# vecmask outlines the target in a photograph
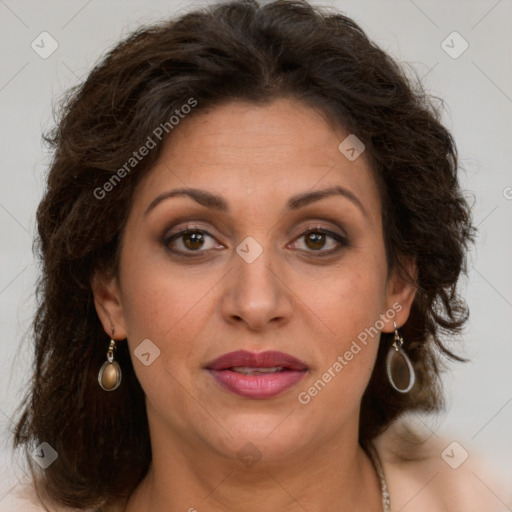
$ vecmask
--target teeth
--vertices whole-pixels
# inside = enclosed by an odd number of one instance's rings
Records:
[[[247,375],[252,375],[264,373],[273,373],[282,371],[283,367],[256,368],[248,367],[231,367],[230,370]]]

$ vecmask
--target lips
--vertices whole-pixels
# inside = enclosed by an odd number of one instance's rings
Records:
[[[292,387],[303,378],[308,369],[307,365],[293,356],[281,352],[271,351],[255,353],[242,350],[225,354],[204,366],[216,382],[224,388],[238,395],[255,399],[262,399],[271,398],[280,394]]]

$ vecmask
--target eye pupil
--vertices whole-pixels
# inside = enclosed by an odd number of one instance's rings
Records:
[[[188,233],[184,235],[183,236],[184,242],[188,249],[199,249],[204,241],[204,237],[203,233],[199,232],[191,232],[193,233]],[[190,240],[190,244],[188,243]]]
[[[190,226],[185,230],[172,235],[169,239],[162,241],[165,246],[169,248],[172,252],[192,256],[191,252],[196,252],[198,257],[199,254],[209,254],[207,247],[203,247],[206,241],[205,237],[213,238],[208,232],[200,229],[194,229]],[[327,256],[338,252],[343,248],[349,246],[342,236],[328,231],[325,232],[321,229],[310,229],[302,234],[299,238],[309,251],[309,253],[316,252],[318,256],[322,255]],[[337,243],[338,247],[329,251],[324,251],[327,241],[327,237]],[[174,245],[176,238],[183,247],[182,249],[172,249],[173,243]]]
[[[321,233],[309,233],[306,238],[306,242],[311,248],[318,249],[322,248],[325,242],[325,234]],[[310,246],[309,242],[312,242],[313,246]]]

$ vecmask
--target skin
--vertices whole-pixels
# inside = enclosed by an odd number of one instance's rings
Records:
[[[152,468],[128,501],[126,511],[196,510],[200,511],[298,511],[381,510],[379,482],[372,464],[357,442],[360,401],[375,364],[379,336],[374,336],[308,404],[299,403],[298,394],[309,389],[366,328],[373,326],[386,311],[395,311],[394,318],[384,321],[383,331],[390,332],[407,321],[415,289],[388,271],[383,238],[380,195],[365,154],[350,162],[337,148],[350,133],[328,122],[320,113],[296,101],[280,98],[265,106],[234,102],[187,118],[173,131],[156,166],[141,183],[136,192],[123,237],[118,279],[94,278],[93,287],[96,309],[107,334],[128,342],[136,374],[145,392],[153,455]],[[295,387],[272,399],[257,400],[241,397],[219,387],[203,366],[222,354],[241,349],[257,352],[275,349],[292,355],[309,365],[309,372]],[[165,199],[145,214],[149,205],[162,193],[181,187],[196,187],[222,196],[229,204],[230,212],[214,211],[183,195]],[[285,209],[290,196],[338,185],[351,192],[360,204],[336,194],[290,212]],[[187,222],[208,232],[202,245],[184,236],[166,247],[162,238],[187,228]],[[132,353],[144,339],[149,339],[160,349],[160,355],[149,367],[142,364]],[[249,264],[235,250],[248,235],[254,238],[264,251]],[[321,227],[348,238],[347,247],[328,237],[318,241],[303,234],[307,229]],[[261,459],[250,468],[237,459],[237,452],[249,442]],[[180,257],[170,252],[169,247],[194,254]],[[321,255],[339,246],[340,250],[328,256]]]

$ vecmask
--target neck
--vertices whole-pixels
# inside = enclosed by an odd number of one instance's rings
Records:
[[[250,468],[234,457],[229,458],[212,450],[207,451],[200,442],[189,443],[175,440],[164,434],[163,426],[154,424],[151,429],[153,459],[149,472],[129,500],[126,512],[157,512],[171,510],[225,512],[231,511],[258,512],[262,510],[277,510],[289,512],[318,512],[328,510],[344,511],[363,510],[374,512],[382,512],[380,484],[372,463],[357,442],[357,431],[341,432],[329,439],[288,456],[271,459],[263,457]]]

